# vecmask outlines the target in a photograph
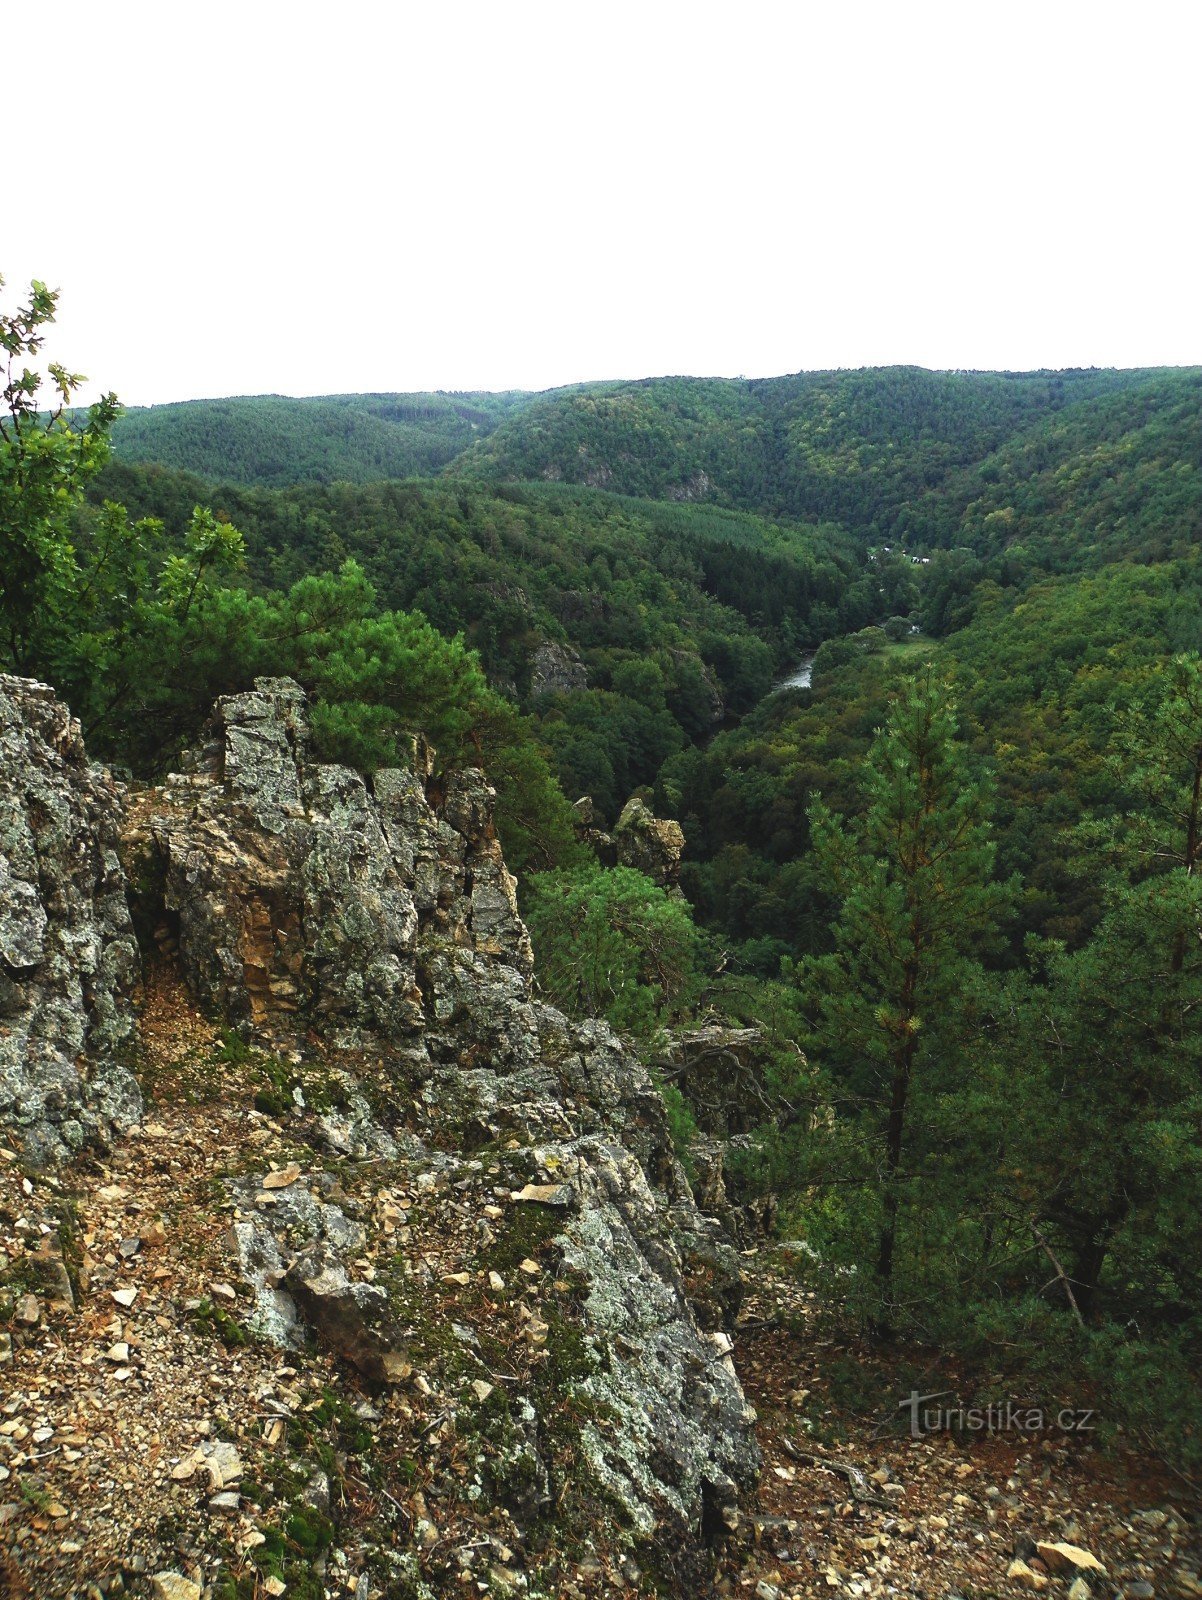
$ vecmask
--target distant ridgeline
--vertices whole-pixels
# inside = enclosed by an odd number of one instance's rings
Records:
[[[187,401],[125,411],[113,433],[117,457],[134,462],[154,462],[237,483],[273,486],[315,481],[363,482],[431,475],[459,455],[477,436],[490,434],[507,415],[529,402],[528,395],[513,392],[500,394],[347,395],[297,399],[273,395]]]
[[[985,490],[1003,513],[1007,483],[1052,471],[1085,452],[1096,476],[1124,459],[1132,438],[1144,459],[1179,426],[1197,420],[1202,396],[1201,369],[1078,370],[1030,373],[939,373],[901,367],[818,373],[759,380],[664,378],[576,386],[542,393],[370,395],[293,399],[271,396],[189,402],[126,412],[113,434],[119,459],[175,466],[227,482],[267,486],[316,481],[365,482],[438,473],[496,482],[551,480],[630,496],[726,505],[766,515],[841,522],[863,535],[962,542],[959,524]],[[998,543],[998,528],[982,536]]]

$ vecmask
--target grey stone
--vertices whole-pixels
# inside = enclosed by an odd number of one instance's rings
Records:
[[[522,1187],[554,1196],[555,1248],[584,1293],[582,1335],[595,1363],[573,1381],[610,1420],[583,1430],[589,1470],[639,1531],[666,1530],[683,1551],[736,1518],[736,1498],[759,1471],[753,1424],[730,1358],[729,1328],[741,1289],[737,1257],[717,1222],[700,1213],[671,1145],[664,1105],[647,1066],[602,1022],[574,1023],[533,998],[532,952],[493,825],[494,792],[477,770],[435,778],[432,751],[414,737],[404,766],[364,778],[310,759],[303,695],[288,681],[259,679],[251,692],[219,701],[202,749],[160,787],[131,796],[121,840],[126,862],[141,884],[161,884],[163,908],[176,914],[179,967],[200,1004],[254,1040],[295,1044],[314,1029],[326,1044],[368,1052],[377,1066],[372,1105],[348,1080],[341,1111],[317,1122],[322,1141],[342,1159],[431,1153],[415,1186],[450,1184],[472,1172],[471,1150],[502,1139]],[[284,1347],[298,1348],[308,1326],[372,1380],[403,1377],[405,1343],[383,1286],[356,1277],[365,1230],[338,1202],[338,1184],[288,1184],[261,1201],[261,1173],[231,1183],[233,1240],[241,1276],[254,1288],[251,1328]],[[635,803],[624,812],[627,852],[669,883],[679,862],[679,830]],[[63,833],[105,866],[104,890],[125,909],[120,869],[109,849],[117,798],[104,779],[107,811],[90,833],[85,818]],[[547,1490],[538,1450],[540,1418],[531,1405],[521,1478],[533,1512]],[[0,842],[12,879],[34,883],[28,840],[0,824]],[[32,950],[39,936],[25,897],[12,896],[12,947]],[[394,1138],[375,1120],[391,1099],[409,1127]],[[114,986],[104,1016],[119,1031],[125,996]],[[43,946],[50,946],[57,908],[47,903]],[[24,968],[8,969],[15,989],[28,982]],[[88,771],[79,748],[75,788]]]
[[[684,850],[684,835],[680,823],[656,818],[644,802],[636,797],[629,800],[620,815],[613,831],[613,841],[618,864],[638,870],[664,888],[675,888],[679,885],[680,865]]]
[[[130,1068],[134,1034],[130,997],[139,972],[138,955],[117,853],[120,794],[107,772],[88,763],[78,724],[47,685],[0,674],[0,1120],[35,1164],[49,1163],[138,1119],[142,1101]]]
[[[322,1243],[304,1250],[287,1272],[285,1283],[305,1317],[335,1351],[373,1381],[392,1382],[408,1374],[403,1336],[392,1315],[386,1290],[374,1284],[351,1281],[337,1253]]]
[[[531,658],[531,699],[537,700],[555,693],[564,693],[587,688],[589,682],[587,669],[577,652],[570,647],[551,640],[544,640],[535,649]]]

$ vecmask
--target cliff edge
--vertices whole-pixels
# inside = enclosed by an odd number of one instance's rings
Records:
[[[662,1103],[646,1067],[602,1022],[573,1023],[535,997],[530,946],[492,823],[493,795],[482,772],[441,775],[419,737],[404,768],[363,776],[311,759],[304,696],[292,681],[267,679],[217,704],[203,747],[160,787],[124,794],[85,758],[77,726],[44,685],[0,679],[0,1133],[25,1190],[0,1219],[0,1289],[12,1318],[5,1379],[40,1399],[48,1436],[80,1440],[48,1458],[12,1433],[0,1436],[0,1462],[51,1515],[57,1544],[10,1516],[14,1592],[72,1594],[104,1572],[181,1596],[396,1594],[638,1592],[650,1570],[675,1593],[705,1593],[711,1549],[736,1522],[738,1496],[758,1474],[752,1422],[729,1355],[740,1282],[736,1255],[715,1223],[699,1214],[672,1150]]]

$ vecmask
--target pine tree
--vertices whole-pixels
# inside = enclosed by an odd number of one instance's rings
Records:
[[[814,1018],[810,1054],[861,1107],[861,1125],[869,1159],[868,1198],[877,1215],[874,1271],[880,1306],[876,1321],[881,1332],[889,1330],[896,1257],[908,1210],[919,1203],[932,1170],[929,1159],[940,1097],[956,1093],[965,1064],[965,1014],[981,973],[974,953],[990,935],[1005,892],[992,881],[993,858],[986,787],[968,773],[946,684],[928,669],[898,695],[868,754],[862,779],[866,811],[841,823],[817,800],[809,811],[820,878],[837,902],[833,953],[808,960],[801,971]]]
[[[1109,1298],[1125,1312],[1161,1302],[1176,1323],[1201,1303],[1197,1219],[1202,1190],[1202,1034],[1197,1021],[1202,999],[1202,665],[1196,655],[1174,659],[1158,691],[1126,717],[1114,766],[1137,805],[1114,829],[1081,828],[1083,839],[1108,842],[1119,870],[1108,880],[1105,913],[1088,945],[1073,952],[1047,940],[1032,947],[1042,961],[1044,982],[1029,995],[1027,1036],[1018,1043],[1029,1062],[1042,1065],[1044,1101],[1036,1118],[1044,1179],[1041,1218],[1061,1239],[1081,1314],[1103,1315]]]

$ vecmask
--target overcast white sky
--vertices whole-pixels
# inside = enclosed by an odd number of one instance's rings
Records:
[[[8,71],[10,164],[0,237],[5,303],[34,275],[62,289],[56,353],[130,404],[236,393],[542,387],[595,378],[674,373],[750,375],[901,362],[948,368],[1202,363],[1202,297],[1199,293],[1202,6],[1187,3],[994,0],[797,3],[438,1],[208,0],[204,3],[58,0]]]

